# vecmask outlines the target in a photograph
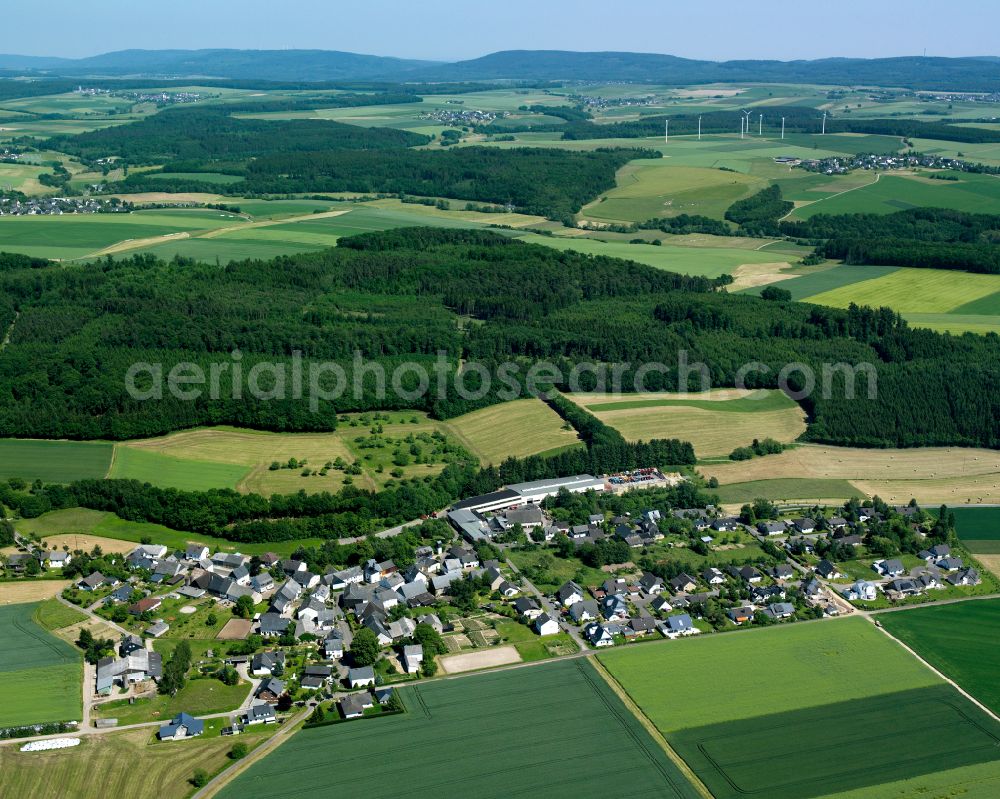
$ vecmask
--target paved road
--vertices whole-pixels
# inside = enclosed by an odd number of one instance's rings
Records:
[[[421,524],[425,520],[419,519],[415,519],[400,525],[375,533],[375,537],[382,538],[387,538],[397,535],[407,528]],[[369,536],[355,536],[357,537],[341,538],[336,541],[340,545],[347,545],[359,542],[364,540]],[[435,517],[439,514],[434,514]]]

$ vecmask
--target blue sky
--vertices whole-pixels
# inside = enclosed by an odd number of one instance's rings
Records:
[[[996,32],[1000,23],[1000,4],[994,0],[898,1],[876,0],[682,0],[611,2],[607,0],[501,0],[497,2],[460,3],[455,0],[201,0],[46,0],[42,3],[6,0],[0,18],[0,53],[81,56],[128,48],[315,48],[444,60],[469,58],[503,49],[621,50],[665,53],[718,60],[740,58],[798,59],[836,56],[867,57],[920,54],[925,47],[929,56],[1000,55]]]

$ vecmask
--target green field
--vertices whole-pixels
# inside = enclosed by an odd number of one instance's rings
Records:
[[[1000,213],[1000,179],[993,176],[963,173],[958,181],[933,180],[916,176],[906,176],[894,174],[882,174],[876,183],[796,208],[793,218],[805,219],[818,214],[880,213],[885,214],[916,207],[931,207],[948,208],[975,213]]]
[[[628,259],[664,270],[693,275],[711,277],[732,273],[738,267],[745,264],[757,264],[787,261],[788,257],[765,252],[731,247],[703,247],[671,245],[656,246],[633,244],[623,241],[602,241],[580,237],[558,237],[527,234],[521,238],[525,241],[562,250],[572,250],[588,254]]]
[[[5,727],[58,721],[79,720],[82,712],[82,657],[72,646],[50,634],[34,620],[37,603],[0,606],[0,681],[6,693],[5,701],[0,706],[0,728]]]
[[[665,644],[605,652],[598,658],[718,799],[750,794],[787,799],[866,788],[870,796],[880,795],[879,784],[995,760],[1000,734],[999,726],[865,620],[855,619],[777,627],[696,639],[680,645]],[[661,675],[671,675],[666,690]]]
[[[179,458],[153,451],[141,450],[128,447],[118,447],[109,477],[116,479],[133,479],[154,484],[161,487],[188,490],[206,490],[214,488],[233,488],[250,473],[251,467]]]
[[[64,483],[87,478],[100,479],[105,477],[111,462],[113,447],[111,443],[0,439],[0,479],[20,477],[30,481],[40,479],[46,482]]]
[[[863,279],[808,296],[796,297],[806,302],[844,308],[853,303],[878,307],[887,306],[899,312],[914,325],[955,332],[987,332],[1000,330],[1000,276],[957,271],[915,268],[901,268],[887,273],[883,271],[871,279]],[[860,270],[879,269],[875,267],[852,267]],[[792,288],[796,279],[782,283]]]
[[[617,186],[581,210],[581,217],[614,222],[643,222],[650,219],[681,214],[698,214],[721,219],[726,209],[734,202],[748,196],[765,185],[763,181],[744,174],[704,168],[677,166],[663,159],[632,161],[620,170],[616,178]]]
[[[334,783],[339,794],[383,799],[404,794],[409,797],[469,796],[479,798],[529,796],[576,799],[618,796],[624,783],[630,796],[696,798],[698,794],[590,665],[579,660],[438,682],[411,688],[397,688],[408,710],[405,714],[298,731],[278,752],[256,763],[219,792],[220,799],[261,799],[287,795],[290,783],[299,796],[326,793]],[[373,779],[373,753],[385,753],[378,758],[377,779]]]
[[[1000,660],[1000,600],[978,600],[890,613],[880,614],[878,619],[889,632],[915,650],[918,654],[976,698],[996,712],[1000,712],[1000,683],[996,678],[996,667]]]
[[[1000,507],[957,507],[948,509],[954,514],[956,522],[956,530],[960,538],[967,544],[971,541],[1000,541]]]

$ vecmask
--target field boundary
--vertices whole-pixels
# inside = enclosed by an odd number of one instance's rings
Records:
[[[632,699],[625,690],[596,657],[588,656],[587,660],[615,694],[638,721],[652,738],[704,799],[714,799],[713,795],[700,779],[680,756],[671,746],[666,739]]]

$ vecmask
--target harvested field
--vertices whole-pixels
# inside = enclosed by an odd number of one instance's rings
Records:
[[[52,598],[61,593],[64,588],[72,583],[68,580],[25,580],[13,582],[0,582],[0,605],[10,605],[36,602]]]
[[[630,440],[648,440],[654,438],[677,438],[691,442],[699,458],[727,455],[736,447],[749,445],[754,439],[771,438],[787,443],[795,440],[806,430],[805,415],[799,406],[780,392],[754,392],[735,389],[724,389],[701,393],[676,394],[662,393],[623,395],[591,394],[566,395]]]
[[[252,628],[252,620],[238,619],[234,618],[229,620],[219,632],[217,638],[221,640],[241,640],[246,638],[249,634]]]
[[[516,648],[512,646],[499,647],[454,655],[441,656],[439,661],[443,671],[450,674],[481,669],[520,662],[521,658]]]
[[[702,465],[699,469],[708,477],[716,477],[722,485],[787,479],[846,480],[861,494],[877,494],[888,501],[904,502],[913,497],[928,503],[945,502],[955,504],[970,502],[1000,500],[1000,453],[993,450],[950,447],[899,449],[866,449],[803,444],[779,454],[744,461]]]

